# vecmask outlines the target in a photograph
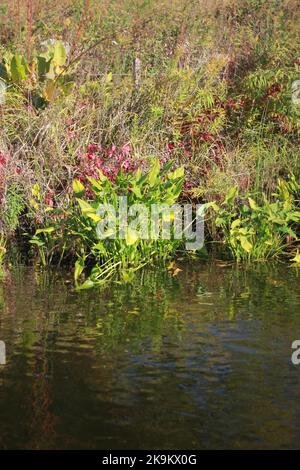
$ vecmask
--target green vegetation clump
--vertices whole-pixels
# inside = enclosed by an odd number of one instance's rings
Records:
[[[38,247],[41,259],[46,263],[58,258],[61,262],[64,258],[75,260],[74,276],[77,287],[83,289],[101,284],[117,272],[121,273],[123,281],[128,280],[136,270],[154,261],[167,261],[182,246],[183,240],[172,236],[171,220],[175,217],[175,205],[182,190],[184,171],[182,167],[170,172],[171,163],[162,169],[157,159],[144,175],[140,169],[134,174],[119,172],[113,182],[99,171],[97,179],[88,177],[88,189],[78,180],[74,180],[73,189],[75,200],[71,199],[66,207],[52,210],[48,217],[52,225],[37,230],[30,242]],[[151,210],[158,206],[163,209],[157,214],[159,218],[157,237],[151,236]],[[165,221],[170,223],[170,239],[162,239],[160,233]],[[79,286],[78,281],[84,269],[90,266],[90,273],[84,283]],[[126,214],[121,215],[121,203],[126,203]],[[124,215],[127,220],[122,223]]]
[[[274,194],[271,202],[263,193],[260,198],[262,200],[258,202],[251,197],[239,198],[238,188],[234,187],[228,192],[224,200],[220,205],[214,203],[208,203],[206,207],[211,207],[216,215],[215,222],[216,227],[220,229],[225,246],[229,249],[231,255],[238,260],[264,260],[278,257],[284,253],[288,248],[292,248],[299,240],[300,215],[299,204],[299,200],[295,199],[292,189],[299,191],[300,187],[293,177],[288,183],[280,181],[278,185],[278,193]]]

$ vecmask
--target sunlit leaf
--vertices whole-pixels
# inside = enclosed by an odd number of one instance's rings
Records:
[[[250,253],[253,247],[253,246],[246,237],[240,237],[240,240],[242,248],[248,253]]]
[[[126,241],[127,245],[131,246],[132,245],[139,239],[139,236],[137,231],[129,227],[127,230],[126,237]]]
[[[158,159],[155,159],[155,160],[152,167],[151,168],[148,175],[148,180],[150,187],[152,187],[156,184],[158,175],[160,170],[160,163]]]
[[[76,198],[77,201],[83,214],[87,214],[94,213],[96,212],[94,208],[87,202],[82,199],[78,198]]]
[[[83,184],[77,179],[75,179],[72,184],[73,190],[75,194],[80,194],[84,192],[85,190],[85,188]]]
[[[55,227],[46,227],[48,228],[37,229],[35,233],[35,235],[37,235],[43,233],[51,233],[55,231]]]
[[[231,229],[235,229],[236,228],[241,224],[241,220],[239,219],[237,219],[233,221],[231,225]]]
[[[53,61],[56,66],[63,66],[65,65],[67,56],[65,48],[62,42],[61,41],[57,41],[55,44],[54,49]]]

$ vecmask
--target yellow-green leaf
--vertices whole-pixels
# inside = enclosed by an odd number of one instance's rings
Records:
[[[77,179],[75,179],[72,184],[73,190],[75,194],[79,194],[83,192],[84,192],[85,188],[83,184]]]
[[[238,194],[238,188],[236,187],[232,187],[228,192],[226,195],[224,202],[225,204],[229,204],[233,203]]]
[[[139,239],[138,232],[136,230],[129,228],[128,229],[126,235],[126,241],[127,245],[131,246],[132,245]]]
[[[21,54],[15,54],[12,59],[11,64],[11,76],[13,81],[17,83],[26,79],[26,68],[24,63],[22,63],[22,59],[20,55]]]
[[[99,222],[101,219],[101,217],[95,213],[86,213],[86,216],[93,220],[95,222]]]
[[[95,210],[90,204],[83,200],[82,199],[76,198],[77,201],[83,214],[89,214],[97,212]]]
[[[167,175],[168,177],[168,179],[172,180],[176,179],[181,178],[184,176],[184,167],[182,166],[171,172]]]
[[[237,219],[233,221],[231,225],[231,229],[235,229],[236,228],[240,225],[241,221],[240,219]]]
[[[292,258],[292,260],[294,263],[295,264],[300,265],[300,254],[298,249],[297,252],[294,258]]]
[[[250,197],[248,198],[249,204],[252,210],[256,210],[258,207],[255,201]]]
[[[37,235],[41,233],[51,233],[56,229],[53,227],[46,227],[48,228],[38,229],[36,230],[35,235]]]
[[[62,42],[61,41],[57,41],[54,47],[54,51],[53,62],[55,65],[56,66],[61,66],[65,65],[66,59],[67,57],[65,48]]]
[[[243,249],[248,253],[252,250],[253,246],[246,237],[240,237],[240,242]]]
[[[160,163],[158,159],[155,159],[155,160],[152,167],[150,171],[149,170],[148,180],[150,187],[153,187],[155,185],[160,169]]]

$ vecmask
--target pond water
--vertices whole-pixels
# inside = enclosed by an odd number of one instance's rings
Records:
[[[0,449],[190,449],[249,448],[300,448],[300,367],[291,363],[291,343],[300,337],[300,271],[282,266],[259,265],[246,269],[220,263],[208,264],[198,263],[187,266],[175,277],[159,270],[140,272],[132,284],[114,284],[100,290],[73,292],[68,274],[59,272],[40,272],[27,267],[15,267],[0,285],[0,339],[6,342],[7,362],[0,367]]]

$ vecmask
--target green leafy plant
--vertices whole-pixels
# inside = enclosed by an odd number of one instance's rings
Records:
[[[2,64],[0,66],[0,78],[8,85],[8,89],[14,89],[25,94],[38,107],[43,107],[50,103],[60,94],[68,94],[72,89],[74,83],[67,71],[67,55],[66,46],[60,41],[53,41],[45,44],[46,51],[34,56],[30,64],[26,57],[22,56],[18,53],[14,53],[7,51],[3,54]]]
[[[295,205],[295,201],[290,192],[284,193],[291,183],[284,184],[280,181],[278,185],[280,197],[274,193],[274,201],[269,201],[264,194],[260,203],[256,201],[253,197],[240,198],[237,187],[231,188],[227,194],[223,202],[219,205],[215,203],[208,203],[207,206],[212,208],[216,215],[215,222],[217,227],[221,230],[225,246],[229,248],[231,255],[238,260],[262,260],[277,257],[285,252],[286,248],[295,245],[298,241],[297,229],[299,231],[300,216],[300,212]]]
[[[169,259],[182,244],[182,240],[156,238],[141,239],[139,235],[139,230],[144,223],[150,230],[150,221],[147,214],[137,221],[136,229],[129,225],[124,228],[125,232],[124,238],[116,236],[110,222],[111,213],[99,214],[99,206],[110,205],[117,214],[119,210],[119,196],[126,196],[129,211],[136,204],[141,204],[147,211],[154,204],[165,204],[167,209],[176,203],[181,192],[184,176],[183,168],[178,168],[174,171],[170,171],[171,163],[167,165],[161,170],[159,161],[155,160],[153,165],[146,175],[139,170],[133,174],[126,174],[121,170],[113,183],[99,171],[99,179],[88,178],[90,185],[89,189],[90,197],[86,198],[86,189],[78,179],[73,182],[73,189],[75,198],[66,209],[54,209],[51,215],[52,225],[45,228],[38,229],[30,243],[37,245],[41,256],[42,260],[51,262],[58,255],[60,259],[67,258],[76,258],[74,276],[77,288],[79,279],[85,268],[90,268],[90,274],[80,288],[88,288],[102,283],[113,275],[116,271],[120,272],[123,280],[129,280],[134,271],[156,260],[163,261]],[[99,222],[104,222],[104,218],[108,224],[104,226],[104,231],[100,235]],[[162,218],[172,218],[172,213],[167,212],[162,214]],[[119,221],[117,229],[121,229]]]
[[[25,205],[24,195],[18,185],[13,184],[7,188],[6,198],[5,213],[3,218],[5,226],[8,228],[8,231],[13,232],[17,227],[19,223],[19,218],[26,206]]]

